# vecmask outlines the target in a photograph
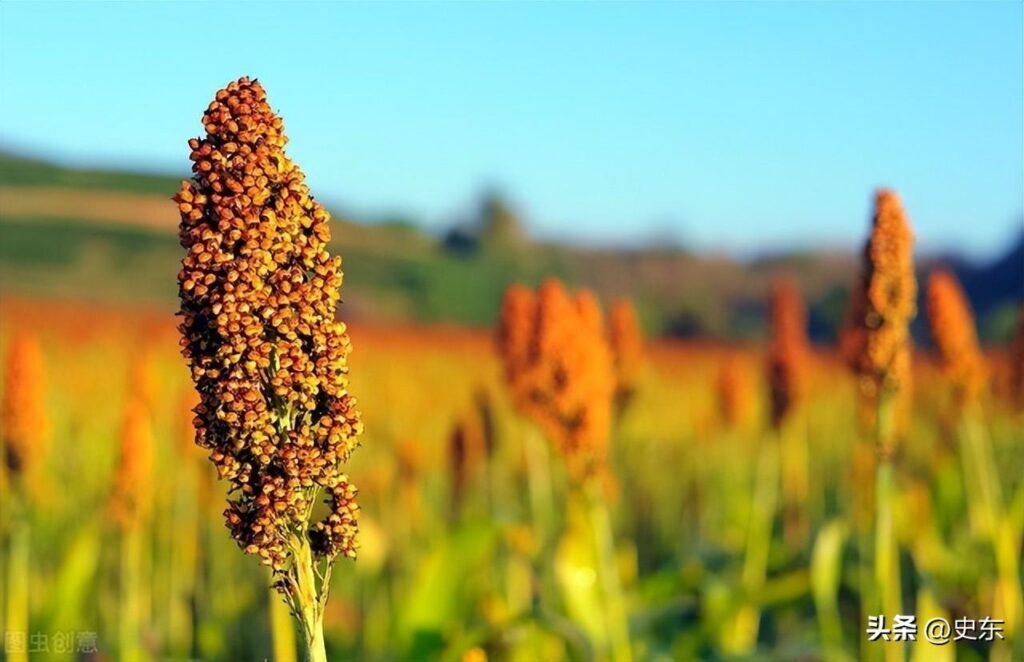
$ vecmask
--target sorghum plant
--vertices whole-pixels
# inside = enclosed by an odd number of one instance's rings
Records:
[[[498,333],[499,349],[513,400],[522,413],[537,423],[565,461],[574,486],[586,501],[604,592],[608,655],[617,660],[631,659],[628,623],[617,572],[611,525],[602,493],[602,481],[606,476],[615,380],[614,367],[599,303],[592,293],[583,290],[573,298],[556,279],[547,279],[535,294],[518,286],[509,287],[502,304]]]
[[[139,396],[133,396],[125,406],[120,437],[120,452],[110,499],[111,516],[117,525],[124,529],[137,527],[145,520],[151,506],[147,490],[152,477],[152,464],[154,443],[149,410]]]
[[[4,631],[11,633],[25,633],[29,631],[29,578],[31,558],[29,516],[30,486],[37,483],[46,455],[46,437],[47,421],[43,393],[44,364],[40,345],[36,337],[22,334],[15,337],[9,346],[6,358],[4,391],[0,416],[0,469],[0,534],[5,542],[7,567],[1,570],[7,574],[4,583],[6,589]],[[17,662],[27,660],[26,651],[12,648],[8,653],[8,659]]]
[[[488,470],[494,442],[490,406],[486,391],[478,389],[474,396],[473,405],[457,417],[449,434],[448,447],[448,455],[451,479],[451,514],[453,519],[457,519],[461,514],[469,484],[477,473]]]
[[[31,335],[18,335],[11,342],[7,351],[4,389],[0,419],[0,446],[7,476],[12,482],[11,489],[20,491],[27,476],[33,474],[36,468],[42,465],[46,455],[46,418],[43,395],[43,376],[44,370],[42,353],[38,340]]]
[[[896,448],[897,418],[908,416],[910,391],[912,350],[909,325],[916,312],[917,287],[913,261],[913,234],[896,192],[882,189],[876,193],[872,229],[863,254],[863,275],[851,297],[845,344],[846,356],[856,376],[862,412],[873,425],[873,439],[876,450],[874,561],[875,565],[874,606],[884,613],[899,613],[902,608],[897,537],[893,529],[893,511],[894,485],[892,458]],[[885,648],[886,655],[895,660],[904,654],[898,645]]]
[[[967,493],[971,518],[978,530],[986,532],[991,544],[998,574],[996,596],[993,609],[1004,615],[1008,633],[1015,631],[1024,612],[1024,600],[1019,579],[1019,556],[1007,542],[1011,538],[1012,525],[1006,511],[1001,483],[986,426],[982,423],[979,401],[988,382],[988,370],[978,342],[973,316],[967,299],[954,275],[950,271],[940,270],[930,275],[927,291],[927,311],[930,330],[938,352],[940,364],[953,391],[958,438],[960,442],[965,489]]]
[[[358,508],[354,500],[356,490],[341,469],[357,445],[362,429],[356,401],[348,389],[348,355],[351,348],[346,326],[335,318],[342,282],[341,258],[327,252],[331,235],[328,212],[312,198],[302,171],[286,154],[282,120],[272,111],[260,82],[244,77],[217,92],[202,119],[207,135],[189,141],[194,174],[175,197],[181,215],[180,242],[186,252],[179,275],[181,346],[201,401],[195,409],[196,444],[208,450],[221,478],[231,482],[226,521],[241,548],[271,568],[276,586],[303,627],[311,659],[325,660],[322,624],[332,566],[337,556],[355,557]],[[323,499],[327,512],[321,518],[313,511]]]
[[[142,628],[147,619],[142,609],[148,601],[143,597],[151,587],[145,576],[145,559],[147,555],[145,525],[152,505],[150,489],[154,448],[153,434],[149,410],[135,384],[132,395],[124,409],[120,439],[120,452],[109,502],[111,517],[118,528],[120,547],[120,565],[119,658],[128,661],[142,660]]]
[[[609,313],[608,336],[613,358],[616,378],[615,397],[616,410],[621,413],[628,405],[635,394],[644,362],[644,340],[635,309],[631,301],[627,299],[620,299],[613,302]]]
[[[810,532],[808,512],[815,509],[810,500],[809,453],[806,424],[801,425],[802,417],[793,415],[805,395],[809,360],[809,346],[806,328],[806,310],[802,296],[795,282],[787,278],[781,278],[774,283],[771,305],[772,338],[767,361],[767,368],[771,406],[771,420],[781,442],[781,468],[784,529],[787,542],[799,546],[806,543]]]
[[[792,415],[801,392],[807,349],[804,306],[796,285],[789,280],[779,279],[773,287],[771,306],[772,339],[766,365],[774,438],[762,438],[755,473],[742,578],[745,592],[750,595],[759,594],[765,582],[779,496],[780,478],[783,489],[783,519],[786,541],[792,544],[803,544],[808,536],[807,509],[808,479],[806,439],[802,432],[783,425]],[[759,606],[748,602],[740,607],[736,615],[732,637],[725,642],[733,654],[750,655],[758,638],[761,616]]]
[[[806,328],[806,309],[795,283],[787,279],[779,279],[773,289],[771,307],[772,338],[767,368],[771,399],[771,417],[773,425],[778,428],[791,413],[799,398],[804,385],[808,347]]]
[[[611,353],[605,338],[600,307],[591,293],[584,291],[573,298],[557,280],[547,279],[535,294],[518,286],[510,287],[505,297],[499,323],[499,347],[509,388],[519,409],[538,424],[563,456],[571,472],[581,477],[603,470],[606,458],[611,417],[611,400],[615,385]]]
[[[929,278],[926,297],[926,309],[930,330],[938,353],[941,366],[953,388],[958,409],[969,408],[975,404],[983,389],[987,378],[987,368],[979,346],[972,313],[968,302],[955,276],[949,271],[941,270],[933,273]]]
[[[729,430],[738,430],[746,428],[753,418],[756,407],[755,387],[748,365],[738,353],[729,353],[719,361],[715,377],[714,390],[716,398],[718,419],[719,423]]]
[[[896,192],[884,189],[877,192],[871,234],[863,254],[863,276],[851,295],[851,305],[848,313],[845,348],[846,356],[857,378],[858,393],[862,401],[869,406],[880,457],[887,459],[894,452],[896,415],[903,412],[910,395],[912,349],[909,325],[916,313],[917,286],[913,262],[913,235]]]

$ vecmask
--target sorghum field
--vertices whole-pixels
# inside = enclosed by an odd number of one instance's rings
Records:
[[[359,489],[360,556],[336,564],[324,627],[330,659],[590,659],[612,651],[609,596],[599,578],[613,572],[634,659],[687,659],[730,655],[843,659],[886,652],[897,644],[865,644],[865,614],[873,611],[873,443],[858,430],[855,383],[830,346],[815,349],[807,358],[808,387],[783,427],[772,427],[765,347],[649,341],[635,370],[634,395],[612,421],[607,475],[601,486],[615,548],[607,559],[595,548],[593,524],[560,455],[544,441],[544,433],[514,409],[490,329],[354,327],[351,378],[367,432],[347,471]],[[7,299],[2,303],[5,435],[16,418],[29,442],[19,468],[33,476],[16,505],[7,476],[3,524],[8,542],[18,521],[20,546],[4,546],[4,610],[8,628],[48,634],[46,659],[296,659],[296,634],[260,563],[242,554],[224,526],[224,488],[203,452],[192,443],[192,387],[178,351],[174,321],[169,315]],[[991,373],[974,417],[958,419],[951,406],[952,386],[932,355],[916,353],[906,431],[894,453],[890,508],[902,612],[929,616],[1005,618],[1006,642],[961,641],[940,648],[919,639],[904,646],[921,659],[1012,659],[1021,655],[1020,628],[1020,548],[1024,495],[1020,466],[1024,427],[1011,402],[1007,355],[1001,351],[986,357]],[[126,496],[136,505],[137,533],[127,535],[116,505]]]

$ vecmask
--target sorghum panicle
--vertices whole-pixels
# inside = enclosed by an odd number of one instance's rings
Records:
[[[318,557],[355,556],[357,532],[355,490],[340,468],[357,446],[362,426],[354,397],[348,392],[348,355],[351,348],[345,325],[335,320],[342,282],[341,257],[332,257],[326,249],[331,236],[327,211],[311,197],[302,170],[286,156],[282,120],[270,109],[262,85],[244,77],[218,92],[202,118],[207,136],[190,140],[193,176],[175,197],[181,215],[180,240],[186,251],[179,276],[182,347],[201,401],[196,408],[196,443],[208,450],[221,478],[231,482],[226,520],[240,547],[280,572],[286,569],[290,537],[307,535]],[[328,516],[310,527],[308,516],[321,490],[327,497]]]
[[[489,423],[480,408],[474,406],[457,418],[449,435],[449,458],[452,488],[452,512],[457,513],[461,504],[465,491],[472,477],[485,462],[490,452]]]
[[[717,398],[719,419],[727,429],[742,429],[753,419],[755,404],[754,387],[748,366],[737,354],[731,354],[724,357],[719,364],[715,380],[715,391]]]
[[[631,301],[627,299],[619,299],[612,303],[609,314],[609,328],[608,335],[614,361],[616,380],[616,390],[615,399],[618,409],[624,408],[635,393],[644,362],[644,340],[635,309]]]
[[[524,379],[530,364],[531,342],[536,313],[536,302],[534,293],[526,287],[519,285],[511,285],[506,291],[503,297],[499,315],[497,339],[499,353],[502,359],[505,379],[516,407],[524,414],[529,408],[527,400],[527,386]]]
[[[21,334],[14,337],[7,349],[2,406],[0,413],[0,448],[7,469],[14,478],[31,474],[34,468],[42,463],[46,455],[46,438],[47,420],[44,398],[44,367],[42,350],[38,339],[31,335]]]
[[[864,251],[864,271],[861,281],[852,294],[843,346],[844,353],[857,377],[863,412],[874,411],[881,397],[895,397],[895,410],[902,413],[908,407],[910,392],[912,349],[909,325],[916,312],[917,287],[913,261],[913,235],[897,194],[883,188],[876,193],[872,231]],[[891,440],[883,440],[882,455],[892,452]]]
[[[110,500],[111,513],[115,522],[124,529],[129,529],[141,523],[148,515],[150,503],[149,495],[147,491],[151,482],[154,440],[149,410],[144,401],[137,396],[133,396],[126,405],[124,410],[120,438],[120,453]]]
[[[806,331],[806,309],[796,283],[788,279],[779,279],[773,287],[771,308],[772,340],[768,357],[768,379],[770,388],[772,424],[778,428],[790,414],[800,397],[804,387],[808,346]]]
[[[953,386],[958,406],[962,408],[976,402],[984,387],[987,377],[987,367],[979,346],[972,313],[968,302],[955,276],[949,271],[941,270],[933,273],[929,278],[926,296],[926,309],[930,330],[938,352],[941,365]]]
[[[540,425],[565,458],[571,471],[579,477],[601,471],[605,465],[611,418],[611,401],[615,385],[611,353],[606,340],[600,307],[595,297],[585,290],[573,298],[557,280],[547,279],[535,294],[515,285],[506,293],[500,318],[498,336],[508,384],[518,408]]]

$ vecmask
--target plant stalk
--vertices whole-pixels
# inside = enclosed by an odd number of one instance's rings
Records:
[[[6,653],[8,662],[27,662],[29,618],[29,583],[30,543],[29,538],[30,532],[28,523],[19,518],[11,522],[9,530],[8,568],[5,625],[5,632],[24,636],[25,647],[13,647]]]
[[[749,653],[755,648],[758,637],[761,613],[759,608],[753,601],[765,583],[779,488],[779,445],[775,439],[764,439],[759,456],[751,509],[746,552],[742,574],[742,582],[746,602],[738,611],[733,622],[733,629],[728,643],[735,653]]]
[[[974,490],[968,493],[968,498],[974,500],[974,509],[981,514],[983,523],[981,527],[991,542],[997,570],[997,582],[996,603],[993,608],[1005,621],[1005,630],[1008,636],[1015,634],[1024,615],[1024,600],[1020,583],[1019,544],[1015,540],[1014,528],[1007,515],[998,471],[992,453],[990,440],[979,419],[979,412],[974,409],[965,412],[960,422],[959,434],[961,441],[964,471],[975,474],[965,476],[965,483],[973,484]]]
[[[613,534],[609,515],[597,479],[592,477],[586,481],[584,488],[592,529],[594,534],[602,584],[612,657],[617,662],[630,662],[632,658],[628,618],[618,572]]]
[[[327,658],[323,633],[323,605],[326,601],[324,598],[328,589],[326,585],[321,586],[322,597],[317,589],[313,555],[308,540],[303,536],[292,536],[293,568],[292,576],[296,614],[302,624],[305,637],[307,660],[311,662],[327,662]]]
[[[133,662],[142,659],[140,647],[140,630],[139,615],[142,609],[140,590],[141,574],[140,568],[141,556],[141,530],[134,522],[121,532],[120,582],[121,602],[119,616],[119,637],[120,659]]]
[[[896,394],[883,392],[878,404],[876,427],[876,439],[878,454],[876,474],[875,543],[874,565],[876,588],[881,613],[889,622],[895,615],[903,613],[902,605],[898,539],[896,535],[893,514],[893,501],[895,497],[894,475],[891,454],[894,443]],[[892,662],[905,660],[904,646],[902,641],[889,641],[884,644],[885,659]]]

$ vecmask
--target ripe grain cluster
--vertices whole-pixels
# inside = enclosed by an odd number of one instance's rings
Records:
[[[566,459],[570,470],[581,475],[587,475],[603,469],[607,457],[612,411],[612,399],[616,383],[612,356],[605,334],[602,314],[597,299],[587,290],[571,296],[558,280],[547,279],[535,293],[518,285],[507,290],[501,309],[498,334],[500,353],[504,364],[506,380],[517,408],[540,426]]]
[[[356,491],[340,468],[356,447],[362,428],[355,398],[348,391],[348,357],[351,348],[345,325],[335,320],[342,282],[341,260],[326,250],[331,236],[327,211],[311,197],[301,169],[284,154],[286,140],[281,119],[271,110],[261,84],[244,77],[219,91],[202,118],[207,136],[190,140],[193,179],[183,183],[175,199],[181,216],[180,241],[186,252],[179,275],[182,347],[201,401],[195,408],[196,439],[231,486],[226,520],[240,547],[280,572],[287,566],[289,542],[293,536],[307,537],[315,554],[332,560],[337,554],[356,555]],[[328,514],[306,528],[319,493],[327,494]]]

